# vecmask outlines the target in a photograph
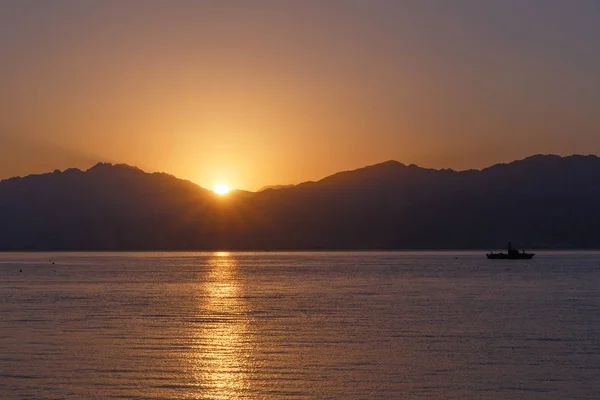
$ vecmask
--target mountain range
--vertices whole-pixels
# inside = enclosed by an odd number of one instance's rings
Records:
[[[85,171],[75,169],[8,179],[0,182],[0,250],[273,250],[486,249],[502,249],[509,240],[521,248],[600,248],[600,158],[592,155],[582,156],[535,155],[524,159],[479,170],[456,171],[449,169],[436,170],[390,161],[332,175],[318,181],[291,186],[277,186],[256,192],[234,191],[225,196],[219,196],[195,184],[164,173],[147,173],[137,168],[121,164],[100,163]]]

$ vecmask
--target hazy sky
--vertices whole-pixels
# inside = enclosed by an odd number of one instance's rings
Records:
[[[600,153],[600,0],[511,0],[267,1],[88,0],[0,1],[0,178],[74,167],[87,168],[98,161],[125,162],[149,171],[165,171],[211,188],[217,180],[251,191],[265,185],[313,180],[338,171],[392,159],[429,167],[478,168],[539,153]]]

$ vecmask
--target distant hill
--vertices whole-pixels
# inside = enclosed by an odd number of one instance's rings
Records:
[[[85,171],[75,169],[0,181],[0,250],[203,250],[226,249],[239,250],[292,249],[401,249],[502,248],[509,239],[520,248],[600,248],[600,158],[593,156],[571,156],[537,155],[507,164],[500,164],[481,170],[456,171],[427,169],[392,161],[335,174],[315,182],[253,193],[240,191],[221,197],[190,182],[165,174],[150,174],[126,165],[99,164]]]
[[[278,190],[288,188],[295,186],[296,185],[290,184],[288,185],[271,185],[265,186],[259,189],[258,192],[261,192],[267,190]]]

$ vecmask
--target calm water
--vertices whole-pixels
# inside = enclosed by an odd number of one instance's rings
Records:
[[[540,253],[531,261],[489,261],[480,253],[262,253],[0,254],[0,398],[5,399],[418,399],[594,399],[600,398],[600,253]]]

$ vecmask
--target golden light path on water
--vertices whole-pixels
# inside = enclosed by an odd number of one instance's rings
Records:
[[[199,295],[197,307],[198,317],[192,337],[194,351],[187,355],[190,372],[195,379],[199,390],[195,393],[190,393],[190,398],[217,399],[241,398],[246,396],[249,388],[249,376],[252,368],[250,356],[254,345],[253,336],[249,329],[249,305],[244,299],[244,289],[238,265],[228,252],[214,253],[209,262],[209,271],[198,284]]]

